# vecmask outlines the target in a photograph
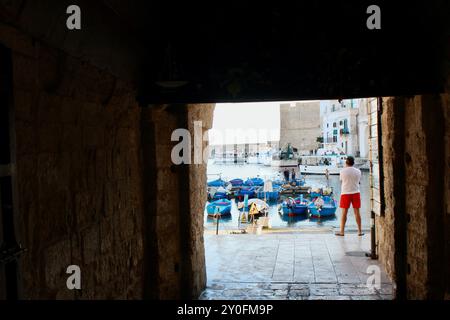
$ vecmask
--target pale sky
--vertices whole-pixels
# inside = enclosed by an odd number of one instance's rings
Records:
[[[216,104],[213,121],[213,125],[209,135],[210,144],[220,144],[265,142],[268,140],[279,140],[280,126],[280,119],[279,108],[280,102],[258,102],[256,103],[228,103]]]
[[[280,137],[280,104],[290,103],[294,104],[298,102],[310,102],[308,101],[280,101],[276,102],[263,102],[241,103],[218,103],[215,108],[212,129],[209,130],[209,145],[253,143],[263,143],[269,141],[279,141]]]

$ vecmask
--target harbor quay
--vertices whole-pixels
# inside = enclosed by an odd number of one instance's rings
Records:
[[[391,300],[393,289],[392,284],[379,262],[366,257],[365,253],[370,249],[370,237],[358,237],[356,233],[351,233],[338,239],[330,231],[303,231],[285,233],[281,232],[259,235],[241,234],[237,235],[223,234],[219,235],[205,234],[207,281],[206,290],[201,294],[200,299],[207,299],[290,300]],[[370,279],[374,274],[380,277],[378,286]]]

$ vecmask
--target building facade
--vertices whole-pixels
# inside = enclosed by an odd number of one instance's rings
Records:
[[[322,147],[324,151],[331,151],[340,154],[347,154],[363,158],[367,158],[369,150],[368,148],[369,144],[368,107],[368,99],[349,99],[347,100],[326,100],[320,101],[320,112],[322,124],[322,135],[323,143]]]

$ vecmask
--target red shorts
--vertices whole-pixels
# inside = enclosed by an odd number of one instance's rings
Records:
[[[340,200],[340,208],[348,209],[350,206],[351,203],[352,205],[352,207],[358,209],[361,207],[361,202],[360,193],[356,193],[352,194],[345,194],[341,195]]]

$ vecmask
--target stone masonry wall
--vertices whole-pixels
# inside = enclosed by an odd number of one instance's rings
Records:
[[[318,148],[319,144],[316,139],[321,136],[320,108],[320,104],[317,100],[316,102],[306,102],[296,103],[295,107],[291,107],[289,103],[280,105],[280,147],[283,148],[289,143],[300,151],[310,151]]]
[[[158,262],[158,268],[154,270],[155,276],[152,281],[152,286],[156,289],[149,296],[153,298],[161,299],[198,298],[206,284],[206,274],[203,235],[204,206],[207,198],[205,186],[206,182],[206,163],[193,164],[195,150],[205,150],[208,142],[202,140],[203,134],[212,126],[213,105],[208,104],[188,105],[177,104],[173,105],[153,105],[143,111],[144,122],[151,125],[146,130],[152,131],[151,139],[154,143],[157,154],[149,154],[143,166],[147,166],[147,162],[155,161],[156,165],[152,169],[156,186],[153,192],[147,193],[152,203],[152,209],[147,214],[152,216],[147,231],[156,235],[150,243],[152,260]],[[174,165],[171,157],[172,147],[184,141],[171,141],[172,132],[177,128],[189,130],[191,145],[190,164]],[[195,126],[194,121],[202,121],[199,127],[200,139],[194,139]]]
[[[140,119],[140,109],[135,100],[136,95],[132,87],[109,74],[32,39],[8,26],[0,25],[0,42],[12,50],[16,139],[16,181],[18,193],[19,239],[29,251],[20,259],[24,298],[55,299],[92,298],[138,298],[142,296],[143,257],[141,176],[139,123]],[[72,264],[80,265],[82,291],[66,289],[66,267]]]
[[[443,260],[444,265],[450,266],[450,94],[443,94],[441,97],[444,108],[445,126],[445,136],[444,140],[445,150],[445,191],[444,195],[445,203],[445,216],[444,220],[445,228],[445,256]],[[446,291],[445,299],[450,300],[450,272],[446,272],[446,277],[445,281]]]
[[[156,276],[154,281],[157,288],[150,297],[160,299],[176,299],[180,297],[182,272],[181,269],[181,239],[180,228],[185,226],[180,226],[180,183],[178,173],[171,160],[171,151],[175,143],[171,141],[171,134],[174,129],[180,127],[179,122],[179,114],[170,110],[170,106],[164,105],[159,106],[152,106],[145,112],[149,116],[145,120],[152,124],[153,136],[156,154],[153,154],[155,164],[154,171],[154,181],[155,187],[151,195],[149,194],[154,202],[153,212],[147,212],[154,216],[154,221],[151,229],[145,231],[154,234],[154,246],[149,250],[154,250],[153,259],[157,261]],[[146,159],[146,166],[149,159]]]
[[[198,298],[198,297],[206,285],[206,273],[205,262],[204,241],[203,237],[204,231],[204,213],[207,196],[206,189],[207,178],[206,174],[207,158],[200,164],[192,164],[189,169],[189,189],[192,191],[190,195],[190,206],[191,226],[190,233],[191,245],[192,251],[190,253],[192,265],[192,298]],[[214,107],[214,104],[198,104],[194,105],[188,105],[188,116],[189,132],[194,133],[194,121],[201,121],[202,126],[201,131],[203,136],[212,127]],[[197,140],[192,143],[193,152],[201,149],[204,155],[209,142]]]
[[[393,184],[393,180],[388,178],[393,176],[393,159],[395,156],[395,151],[393,143],[394,139],[394,107],[392,98],[383,98],[383,112],[381,117],[382,125],[383,165],[384,175],[385,179],[384,183],[385,205],[385,211],[383,216],[376,216],[376,227],[378,251],[379,259],[385,267],[387,274],[393,279],[395,275],[394,254],[395,256],[394,235],[394,212],[393,210],[395,202],[393,195],[394,186]]]
[[[407,242],[407,262],[409,266],[409,271],[407,275],[408,291],[408,296],[418,299],[422,299],[426,298],[426,281],[428,273],[427,266],[427,217],[426,213],[427,209],[426,193],[429,180],[427,166],[426,137],[422,123],[422,112],[427,111],[422,109],[422,100],[420,95],[412,98],[406,98],[405,127],[405,142],[406,188],[406,211],[409,217],[409,222],[407,226],[408,241]]]
[[[385,215],[376,218],[379,257],[391,277],[397,281],[404,278],[406,297],[410,299],[441,299],[449,289],[448,265],[450,252],[448,243],[449,225],[449,142],[449,112],[448,93],[443,95],[390,98],[383,98],[382,129],[385,206]],[[406,260],[401,260],[403,254]]]

